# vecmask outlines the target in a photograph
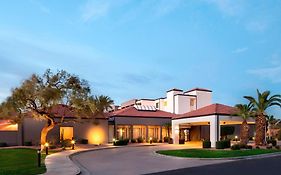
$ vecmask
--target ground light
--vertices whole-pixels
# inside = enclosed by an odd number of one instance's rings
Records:
[[[71,142],[72,146],[72,150],[76,149],[75,148],[75,140],[72,140]]]
[[[44,145],[45,147],[46,155],[48,155],[49,143],[47,141]]]
[[[41,167],[41,149],[38,149],[37,152],[37,157],[38,167]]]

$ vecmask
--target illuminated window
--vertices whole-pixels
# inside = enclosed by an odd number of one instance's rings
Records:
[[[62,140],[71,139],[72,141],[73,135],[73,127],[60,127],[60,139]]]
[[[18,124],[13,124],[11,121],[7,120],[0,120],[0,131],[18,131]]]

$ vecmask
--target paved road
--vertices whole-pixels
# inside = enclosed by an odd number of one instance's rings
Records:
[[[154,175],[227,175],[252,175],[250,174],[257,175],[267,175],[276,174],[280,175],[281,173],[281,156],[276,156],[278,157],[275,157],[259,159],[243,160],[231,162],[220,164],[210,165],[198,167],[187,168],[170,171],[159,173],[154,173]]]
[[[156,146],[134,147],[127,147],[112,149],[108,149],[83,153],[73,156],[72,158],[76,164],[78,164],[82,170],[82,174],[88,174],[117,175],[129,175],[144,174],[171,170],[184,168],[225,162],[225,160],[195,160],[171,157],[163,156],[154,153],[155,150],[164,149],[183,149],[183,147],[175,147],[171,145],[163,145],[161,146]]]

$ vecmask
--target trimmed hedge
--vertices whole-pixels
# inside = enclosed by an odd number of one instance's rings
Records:
[[[169,142],[170,137],[164,137],[164,142]]]
[[[212,141],[206,140],[202,142],[202,147],[205,148],[211,148],[211,142]]]
[[[167,143],[172,144],[173,144],[173,139],[171,138],[169,138],[169,142]]]
[[[7,147],[8,146],[7,143],[4,142],[0,142],[0,147]]]
[[[88,139],[81,139],[80,143],[81,141],[81,144],[88,144]]]
[[[32,146],[32,142],[30,141],[26,141],[25,143],[24,141],[24,146]]]
[[[274,139],[269,139],[268,141],[267,139],[267,144],[272,144],[272,146],[276,146],[277,145],[277,141]]]
[[[73,140],[69,139],[65,139],[67,140],[63,140],[61,143],[61,145],[63,148],[67,147],[71,147],[72,146],[71,141]]]
[[[231,150],[240,150],[241,148],[239,144],[236,144],[231,146]]]
[[[179,144],[185,144],[185,139],[179,139]]]
[[[114,146],[119,146],[128,145],[129,141],[129,139],[121,139],[123,140],[118,140],[113,143]]]
[[[137,140],[138,143],[143,143],[144,141],[145,140],[141,137],[137,138]]]
[[[135,139],[131,139],[131,143],[136,143],[138,141]]]
[[[221,149],[230,148],[230,143],[231,145],[230,140],[223,140],[221,141],[217,141],[216,144],[216,149]]]

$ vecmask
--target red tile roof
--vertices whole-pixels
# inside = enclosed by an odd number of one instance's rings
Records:
[[[130,106],[130,107],[125,108],[109,113],[109,117],[119,117],[117,116],[126,117],[134,117],[151,118],[172,118],[176,116],[175,114],[159,110],[153,111],[145,111],[137,110],[134,106]]]
[[[211,92],[213,91],[208,89],[202,88],[197,88],[199,87],[195,88],[194,88],[185,92],[186,93],[193,91],[197,91],[195,90],[199,91],[202,91]]]
[[[176,119],[192,117],[206,116],[211,115],[233,115],[235,112],[235,108],[233,107],[221,104],[211,104],[213,105],[206,106],[201,108],[184,114],[178,115],[175,117],[173,118]]]

